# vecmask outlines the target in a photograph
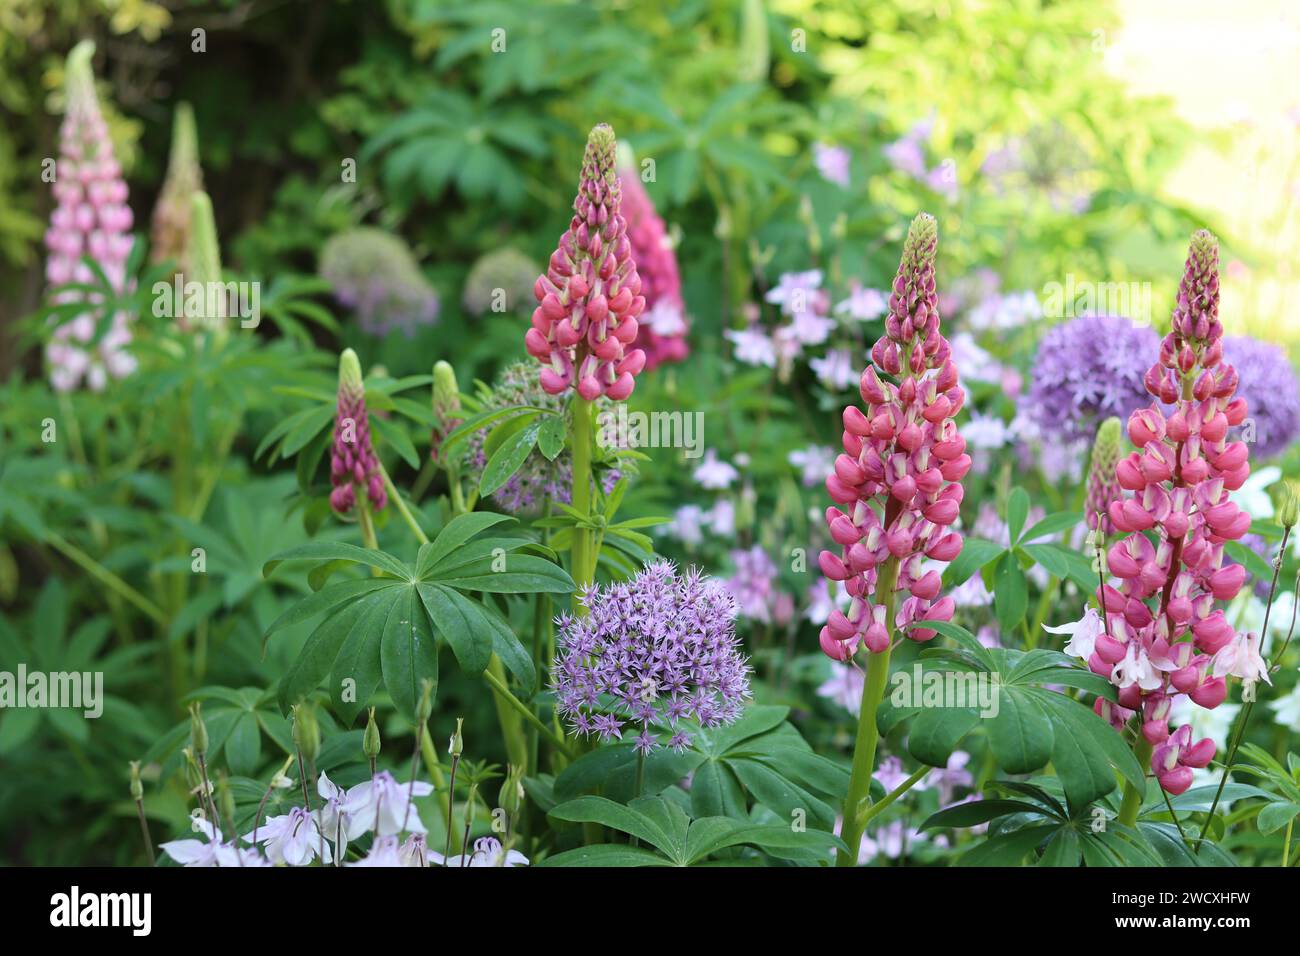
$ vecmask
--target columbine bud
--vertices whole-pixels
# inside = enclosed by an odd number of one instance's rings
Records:
[[[366,409],[364,384],[358,358],[353,349],[345,349],[340,356],[337,412],[331,456],[331,507],[339,514],[349,513],[356,503],[358,493],[365,494],[376,510],[383,510],[387,500],[378,460],[371,442],[369,422]]]
[[[1122,424],[1119,418],[1111,417],[1101,423],[1094,443],[1089,468],[1085,517],[1089,528],[1111,534],[1116,530],[1107,513],[1111,502],[1122,497],[1122,490],[1116,475],[1116,468],[1120,457],[1122,437]]]
[[[363,751],[366,757],[372,760],[377,758],[381,750],[381,738],[375,715],[375,707],[370,707],[368,714],[368,718],[363,737]]]
[[[201,705],[197,700],[188,705],[191,719],[191,749],[194,755],[201,758],[206,754],[209,743],[207,730],[201,715]]]
[[[439,360],[433,367],[432,410],[438,422],[433,428],[431,438],[430,459],[436,463],[440,463],[439,451],[443,442],[449,433],[462,423],[460,391],[454,369],[449,363]]]
[[[538,304],[525,339],[526,351],[544,365],[538,380],[549,394],[559,394],[572,387],[588,402],[603,394],[616,401],[629,397],[647,358],[642,350],[628,347],[636,340],[645,300],[621,209],[621,188],[616,171],[616,138],[611,127],[602,123],[590,131],[573,218],[550,260],[547,272],[538,278],[533,291]]]
[[[1283,528],[1293,528],[1300,519],[1300,483],[1292,479],[1286,479],[1280,484],[1278,507],[1276,513],[1276,520],[1278,525]]]
[[[508,764],[506,775],[498,797],[499,806],[512,818],[518,813],[524,799],[525,793],[522,782],[523,776],[523,768]]]
[[[422,728],[427,722],[431,714],[434,685],[432,681],[426,678],[421,681],[421,694],[417,705],[415,717],[417,728]]]
[[[449,740],[448,749],[449,754],[454,757],[459,757],[463,752],[463,739],[462,734],[463,718],[457,718],[456,727],[455,731]]]
[[[130,771],[130,794],[133,800],[138,801],[143,800],[143,788],[140,773],[140,761],[130,761],[129,765]]]
[[[320,729],[314,706],[306,702],[301,702],[293,707],[293,739],[304,760],[310,763],[314,761],[320,749],[321,738]]]

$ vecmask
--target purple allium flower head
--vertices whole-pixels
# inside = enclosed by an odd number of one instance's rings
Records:
[[[566,504],[571,502],[572,460],[568,451],[561,452],[552,462],[538,449],[534,449],[507,482],[492,495],[493,502],[510,513],[537,513],[547,499]],[[547,409],[558,414],[564,414],[565,403],[562,397],[545,392],[540,386],[531,363],[520,361],[511,364],[501,371],[493,388],[481,397],[484,409],[498,409],[523,405]],[[485,446],[487,430],[479,430],[466,443],[466,462],[471,476],[477,481],[489,461]],[[631,460],[619,458],[619,465],[613,468],[598,464],[596,478],[603,492],[608,494],[631,467]],[[598,399],[596,408],[598,415],[609,405],[604,399]]]
[[[340,303],[354,310],[364,331],[374,336],[383,336],[397,329],[411,339],[420,327],[435,324],[440,310],[440,303],[436,292],[422,274],[409,247],[401,238],[377,228],[361,227],[338,233],[327,241],[320,254],[319,271]]]
[[[631,244],[631,253],[641,280],[641,294],[645,300],[645,311],[642,317],[635,345],[646,353],[645,369],[650,370],[662,362],[680,362],[690,353],[685,336],[688,329],[676,254],[666,228],[640,178],[633,168],[623,168],[619,174],[622,190],[622,211],[627,223],[627,236]]]
[[[386,504],[386,492],[379,469],[379,463],[372,446],[365,400],[365,390],[358,357],[352,349],[345,349],[340,358],[337,410],[331,454],[331,506],[338,514],[347,514],[355,506],[358,489],[366,494],[375,510],[382,510]]]
[[[671,732],[668,745],[680,750],[689,745],[689,729],[679,725],[686,720],[707,729],[736,721],[750,696],[749,668],[734,631],[736,603],[724,585],[694,568],[681,575],[670,561],[648,565],[630,582],[588,587],[579,599],[589,613],[581,618],[566,614],[558,618],[558,652],[552,672],[552,687],[557,697],[557,711],[579,735],[595,734],[606,740],[622,738],[625,727],[636,728],[638,749],[648,753],[662,744],[655,731]]]
[[[1159,348],[1159,336],[1152,328],[1136,326],[1126,318],[1109,316],[1084,316],[1051,329],[1040,342],[1026,401],[1031,420],[1045,433],[1067,440],[1090,439],[1101,420],[1114,416],[1123,420],[1150,401],[1143,381],[1153,355]]]
[[[466,277],[462,297],[462,304],[467,314],[479,316],[492,312],[512,314],[522,310],[531,299],[533,284],[540,270],[530,257],[512,247],[503,247],[484,254],[471,267]]]
[[[1254,423],[1254,452],[1262,457],[1271,457],[1280,453],[1295,440],[1300,429],[1300,392],[1295,371],[1283,349],[1278,345],[1248,337],[1233,337],[1224,339],[1224,359],[1236,367],[1239,377],[1238,395],[1246,399],[1248,407],[1248,421],[1243,427]]]
[[[46,278],[51,286],[96,282],[93,271],[82,260],[83,256],[93,259],[116,290],[124,290],[126,261],[132,246],[132,212],[127,203],[128,192],[95,91],[91,62],[95,44],[85,40],[74,48],[67,58],[66,111],[59,133],[59,154],[53,191],[56,202],[44,240],[48,251]],[[45,352],[51,368],[51,383],[57,391],[71,391],[83,380],[95,391],[103,389],[109,378],[122,378],[134,371],[136,361],[125,349],[132,339],[127,313],[114,313],[108,330],[96,340],[96,318],[89,310],[57,326]],[[95,293],[68,290],[53,297],[59,303],[83,301],[92,306]]]

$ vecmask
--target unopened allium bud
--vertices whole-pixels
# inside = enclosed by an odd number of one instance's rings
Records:
[[[589,135],[573,217],[550,260],[547,271],[535,282],[534,295],[539,304],[525,338],[526,351],[544,365],[539,380],[546,392],[557,395],[574,386],[582,398],[590,401],[603,394],[616,401],[626,399],[634,389],[635,377],[645,365],[646,354],[633,346],[639,330],[638,319],[646,304],[621,209],[621,187],[616,171],[616,139],[612,127],[600,123]]]
[[[345,349],[340,357],[337,411],[331,456],[331,506],[339,514],[349,513],[356,503],[358,493],[365,493],[375,510],[382,510],[388,501],[380,470],[379,462],[371,442],[369,421],[365,401],[365,390],[358,357],[352,349]]]
[[[1283,528],[1293,528],[1300,519],[1300,483],[1293,479],[1286,479],[1280,483],[1278,507],[1276,513],[1276,523]]]
[[[116,291],[127,291],[126,263],[133,244],[131,207],[127,204],[128,192],[96,94],[91,62],[95,44],[83,40],[68,54],[66,70],[66,110],[59,134],[59,149],[53,193],[56,202],[45,237],[47,251],[46,278],[50,286],[97,283],[94,271],[82,259],[89,256],[100,268]],[[109,328],[96,343],[97,317],[92,307],[57,326],[46,348],[52,386],[59,391],[71,391],[84,380],[95,392],[103,389],[110,378],[123,378],[136,368],[136,360],[125,348],[131,343],[130,316],[126,311],[113,313]],[[98,293],[67,289],[53,296],[54,303],[84,302],[95,306]]]
[[[379,755],[381,750],[381,736],[375,716],[375,707],[370,707],[368,713],[368,717],[363,738],[363,753],[372,760],[376,759]]]
[[[194,755],[201,758],[206,754],[209,743],[207,730],[201,715],[201,705],[197,700],[188,705],[191,721],[191,749]]]
[[[1190,786],[1193,768],[1205,766],[1215,753],[1210,739],[1191,744],[1189,724],[1169,733],[1169,702],[1180,693],[1210,710],[1226,698],[1225,674],[1234,671],[1226,657],[1239,654],[1237,634],[1214,603],[1234,599],[1246,580],[1245,567],[1224,561],[1224,543],[1245,536],[1252,520],[1229,497],[1250,475],[1247,444],[1229,439],[1228,428],[1241,424],[1247,413],[1246,400],[1236,395],[1239,374],[1223,358],[1223,328],[1219,321],[1218,242],[1205,230],[1192,237],[1170,332],[1161,343],[1158,360],[1145,375],[1146,390],[1158,400],[1130,416],[1127,433],[1138,450],[1119,460],[1115,479],[1130,496],[1111,500],[1107,514],[1121,537],[1109,548],[1106,565],[1120,587],[1102,586],[1097,593],[1107,618],[1106,633],[1098,637],[1088,666],[1117,685],[1120,705],[1143,714],[1142,734],[1155,748],[1151,766],[1165,791],[1178,794]]]
[[[440,464],[439,451],[443,442],[448,434],[462,423],[460,390],[454,369],[449,363],[439,360],[433,367],[432,410],[438,422],[432,429],[430,455],[432,461]]]
[[[1110,417],[1101,423],[1093,446],[1088,477],[1085,517],[1089,528],[1093,530],[1099,529],[1108,534],[1113,533],[1114,527],[1108,515],[1108,509],[1111,502],[1122,497],[1122,490],[1115,476],[1115,468],[1120,457],[1123,438],[1122,423],[1118,417]]]
[[[823,551],[818,561],[825,576],[844,583],[852,599],[848,612],[833,611],[820,635],[821,650],[836,660],[848,660],[861,642],[874,654],[888,649],[892,632],[918,621],[949,621],[955,606],[951,597],[940,598],[941,572],[926,561],[951,562],[962,549],[962,536],[953,529],[964,494],[960,482],[972,465],[954,421],[965,400],[948,343],[940,332],[935,266],[938,228],[933,217],[922,213],[911,223],[890,297],[884,333],[871,350],[872,363],[863,373],[859,387],[867,412],[852,404],[843,410],[843,450],[825,484],[832,499],[847,510],[832,507],[825,512],[831,536],[843,551]],[[888,595],[877,593],[881,567],[891,560],[898,562],[894,591],[911,593],[895,610],[893,620],[886,620]],[[912,640],[927,641],[936,631],[919,626],[905,631]],[[877,369],[900,382],[894,386]]]
[[[448,748],[448,754],[454,757],[459,757],[463,752],[463,738],[462,734],[463,718],[457,718],[455,730],[449,741]]]
[[[293,735],[294,743],[304,759],[309,763],[313,762],[320,750],[321,738],[320,729],[314,706],[307,702],[301,702],[293,707]]]
[[[175,109],[170,156],[166,175],[153,211],[151,229],[151,262],[158,263],[170,260],[176,264],[180,273],[188,278],[191,273],[191,265],[187,258],[192,218],[192,196],[203,189],[202,169],[199,165],[197,135],[193,110],[188,103],[179,103]]]

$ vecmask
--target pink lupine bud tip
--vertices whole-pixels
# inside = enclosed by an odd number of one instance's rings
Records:
[[[616,140],[612,128],[603,123],[591,130],[584,158],[579,188],[570,224],[550,259],[548,268],[533,287],[538,304],[525,337],[526,350],[543,365],[539,378],[543,390],[556,395],[573,386],[586,401],[603,395],[622,401],[633,391],[635,376],[645,365],[645,352],[629,347],[636,341],[645,300],[621,209],[621,186],[615,170]]]
[[[357,495],[364,493],[375,510],[380,511],[386,506],[387,498],[379,461],[373,450],[365,401],[364,383],[358,358],[353,349],[347,349],[340,355],[337,409],[331,452],[331,506],[336,513],[348,514],[357,502]]]
[[[948,529],[958,518],[963,493],[959,483],[972,464],[953,420],[965,401],[947,342],[940,332],[934,262],[938,229],[934,218],[922,213],[911,224],[891,294],[885,332],[872,349],[873,363],[862,373],[860,390],[867,411],[851,404],[842,411],[843,449],[825,483],[830,497],[845,508],[829,508],[826,516],[831,536],[842,552],[822,551],[818,563],[825,577],[842,582],[853,599],[849,611],[833,615],[822,635],[821,648],[832,658],[844,661],[858,642],[874,653],[885,652],[896,629],[921,642],[935,637],[935,629],[909,626],[918,622],[947,622],[953,614],[953,599],[940,596],[941,575],[925,561],[951,561],[961,552],[962,536]],[[896,591],[908,595],[897,604],[893,620],[887,621],[883,596],[877,593],[882,564],[897,563]],[[900,380],[896,386],[882,376],[877,369]]]

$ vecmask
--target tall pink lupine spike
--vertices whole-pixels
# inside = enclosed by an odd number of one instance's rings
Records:
[[[331,455],[331,506],[336,513],[345,514],[351,511],[357,502],[358,489],[367,496],[376,512],[385,508],[387,497],[378,460],[372,446],[362,373],[357,355],[352,349],[345,349],[340,357],[337,408]]]
[[[1238,373],[1223,360],[1222,326],[1219,321],[1218,241],[1205,230],[1193,234],[1169,334],[1162,341],[1159,358],[1145,376],[1146,389],[1159,400],[1129,417],[1128,434],[1138,450],[1117,462],[1117,483],[1130,494],[1111,501],[1108,518],[1123,537],[1108,549],[1108,571],[1121,581],[1119,589],[1106,585],[1098,591],[1107,617],[1107,633],[1098,637],[1089,666],[1119,686],[1119,704],[1142,715],[1141,734],[1155,749],[1151,766],[1164,790],[1181,794],[1191,782],[1190,767],[1203,767],[1214,754],[1214,743],[1206,738],[1193,745],[1186,725],[1171,736],[1168,723],[1171,699],[1183,692],[1198,705],[1213,709],[1226,697],[1226,684],[1216,660],[1221,651],[1242,641],[1214,602],[1233,599],[1245,582],[1245,568],[1237,563],[1224,566],[1224,541],[1239,539],[1249,528],[1251,518],[1228,498],[1249,476],[1248,448],[1242,441],[1229,441],[1228,428],[1241,424],[1247,413],[1245,400],[1234,397]],[[1154,614],[1147,601],[1157,599]],[[1154,532],[1155,545],[1144,532]]]
[[[843,552],[822,551],[818,562],[826,577],[844,582],[852,600],[848,613],[833,612],[819,639],[824,652],[835,659],[846,660],[862,642],[874,654],[888,648],[890,625],[900,628],[919,620],[950,621],[953,611],[952,598],[939,598],[940,571],[925,568],[925,558],[949,562],[960,552],[963,538],[949,527],[956,521],[963,495],[960,483],[972,464],[953,420],[965,401],[948,343],[941,334],[934,266],[938,230],[933,216],[922,213],[911,223],[889,304],[885,333],[871,350],[873,363],[862,374],[860,389],[867,412],[852,404],[843,410],[843,453],[825,483],[832,500],[848,510],[832,507],[825,512],[831,535]],[[886,622],[885,595],[876,593],[878,568],[892,556],[899,561],[895,590],[910,593],[897,609],[894,622]],[[923,626],[906,632],[913,640],[928,641],[936,632]],[[900,381],[896,386],[882,379],[876,367]]]
[[[635,345],[646,353],[646,371],[653,370],[659,363],[683,361],[690,353],[686,337],[688,328],[677,258],[664,224],[629,157],[619,173],[622,192],[622,210],[627,223],[627,234],[632,246],[632,255],[642,282],[642,293],[646,303],[644,312],[639,321],[639,332]]]
[[[627,399],[647,358],[642,350],[629,347],[635,342],[645,301],[621,210],[621,189],[616,170],[616,140],[612,127],[602,123],[591,130],[586,148],[574,216],[550,259],[547,272],[538,278],[533,290],[538,303],[525,339],[526,351],[544,365],[539,382],[549,394],[559,394],[572,386],[589,402],[603,394],[614,400]]]
[[[96,94],[91,63],[95,44],[83,40],[68,54],[66,74],[66,112],[59,131],[59,156],[55,169],[53,192],[56,202],[44,240],[47,248],[46,279],[52,287],[71,282],[94,283],[97,279],[82,257],[93,259],[115,290],[124,291],[126,264],[132,245],[132,212],[127,203],[128,192]],[[51,367],[51,383],[57,391],[72,391],[83,379],[95,391],[103,389],[109,378],[122,378],[134,371],[136,360],[126,349],[132,338],[128,313],[116,312],[106,333],[95,344],[96,320],[90,309],[56,328],[45,351]],[[68,290],[57,294],[59,302],[86,301],[93,306],[96,294]]]

